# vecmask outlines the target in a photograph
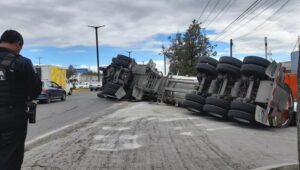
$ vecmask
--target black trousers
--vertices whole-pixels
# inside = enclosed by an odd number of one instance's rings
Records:
[[[25,111],[25,106],[19,105],[21,106],[14,106],[11,108],[0,107],[0,170],[20,170],[23,162],[24,152],[24,146],[27,133],[27,117]]]

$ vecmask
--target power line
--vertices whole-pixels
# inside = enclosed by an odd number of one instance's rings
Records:
[[[267,7],[262,10],[252,17],[247,21],[242,24],[241,24],[233,30],[232,30],[230,34],[226,35],[222,38],[219,39],[220,41],[226,38],[235,33],[235,32],[240,30],[239,28],[243,27],[248,24],[248,23],[252,21],[257,17],[263,13],[268,9],[275,5],[275,4],[279,2],[279,0],[277,0],[275,1],[267,6]],[[261,6],[265,5],[268,1],[264,1],[266,2],[261,5]]]
[[[210,9],[210,11],[206,18],[203,22],[204,24],[206,22],[211,15],[213,13],[220,2],[222,0],[217,0],[217,1],[212,9],[211,11]]]
[[[265,23],[271,19],[279,12],[288,4],[290,0],[288,0],[280,6],[277,10],[264,21],[260,24],[255,27],[255,28],[244,34],[236,38],[237,39],[244,37],[246,37],[252,33],[260,27],[264,25]]]
[[[225,5],[217,14],[218,15],[214,15],[216,16],[208,23],[206,27],[210,27],[208,26],[215,21],[225,10],[227,10],[230,5],[232,5],[233,1],[234,0],[229,0]]]
[[[216,40],[229,30],[232,26],[238,22],[247,14],[261,2],[263,0],[255,0],[249,7],[234,20],[227,26],[223,29],[219,35],[216,35],[218,36],[213,39]]]
[[[199,21],[202,16],[203,16],[204,12],[204,10],[205,12],[208,6],[211,1],[212,0],[207,0],[207,2],[203,10],[202,11],[202,12],[199,17],[197,21]]]

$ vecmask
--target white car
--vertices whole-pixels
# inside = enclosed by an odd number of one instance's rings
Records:
[[[79,83],[77,87],[78,88],[89,88],[90,84],[89,82],[81,82],[83,83]]]
[[[96,81],[92,81],[94,82],[91,82],[89,86],[90,90],[91,91],[95,90],[96,91],[101,90],[102,84],[101,86],[101,82]]]

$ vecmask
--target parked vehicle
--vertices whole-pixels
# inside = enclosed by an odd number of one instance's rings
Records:
[[[78,84],[76,88],[89,88],[90,83],[88,82],[82,82]]]
[[[68,86],[66,75],[66,71],[67,69],[63,67],[56,66],[50,65],[37,65],[39,66],[35,66],[35,70],[36,69],[39,76],[40,76],[41,80],[45,80],[55,82],[64,89],[67,93],[67,94],[71,94],[73,92],[70,92],[72,88],[72,90],[73,90],[72,86]]]
[[[38,101],[46,103],[50,103],[53,100],[58,100],[65,101],[66,99],[66,92],[61,86],[56,83],[52,81],[43,80],[42,83],[42,91],[38,98],[37,99]]]
[[[89,85],[90,92],[91,91],[96,91],[101,90],[102,85],[101,84],[100,82],[96,81],[92,81]]]

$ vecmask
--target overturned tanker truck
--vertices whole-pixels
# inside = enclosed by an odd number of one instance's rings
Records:
[[[165,76],[155,68],[155,64],[151,59],[147,65],[138,64],[132,59],[123,55],[117,55],[109,66],[105,68],[100,68],[103,72],[102,91],[98,93],[98,97],[106,97],[115,98],[119,100],[126,99],[135,101],[148,100],[156,101],[174,105],[182,106],[193,112],[199,112],[199,114],[207,114],[224,119],[253,124],[258,123],[273,127],[285,127],[294,124],[296,119],[296,102],[297,97],[296,86],[296,75],[286,73],[285,69],[281,63],[271,62],[263,58],[256,56],[247,56],[241,61],[235,57],[224,56],[217,60],[210,57],[200,57],[197,66],[198,73],[196,78],[191,77],[175,76],[170,73]]]
[[[285,127],[296,123],[296,102],[297,96],[296,90],[292,91],[296,86],[296,75],[287,73],[281,63],[271,62],[263,58],[255,56],[246,56],[242,62],[236,58],[224,56],[217,61],[213,58],[208,57],[200,58],[197,68],[199,73],[198,78],[203,82],[207,74],[215,77],[214,79],[209,81],[205,91],[201,90],[193,94],[187,94],[183,106],[190,110],[202,113],[207,113],[223,119],[228,119],[251,124],[258,123],[273,127]]]

